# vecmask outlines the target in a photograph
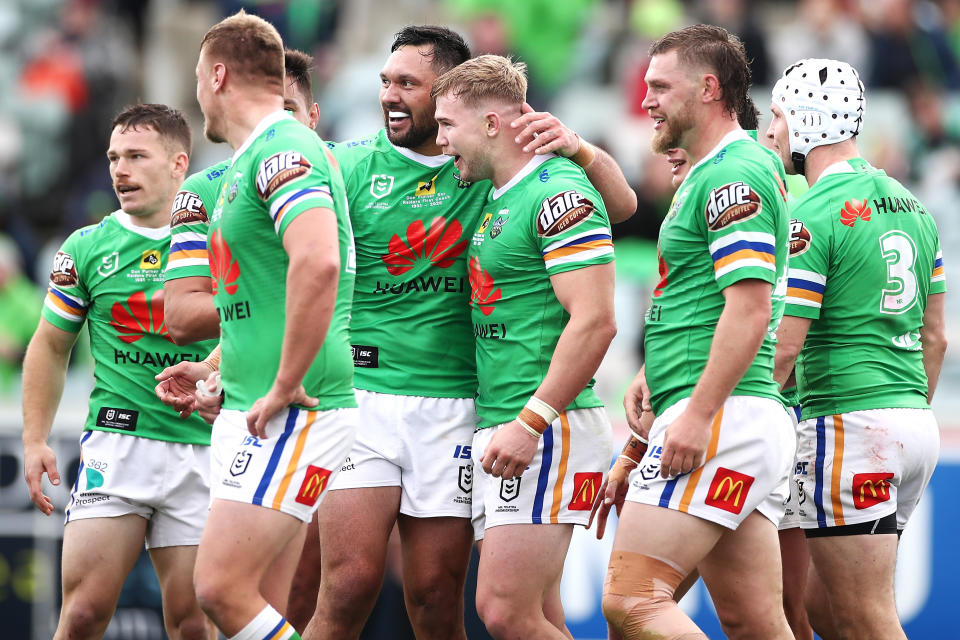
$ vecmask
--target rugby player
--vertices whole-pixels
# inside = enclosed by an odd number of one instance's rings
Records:
[[[212,506],[198,554],[195,582],[201,605],[229,638],[300,638],[294,629],[260,594],[260,583],[282,551],[310,519],[353,443],[356,420],[347,324],[352,296],[354,264],[353,246],[342,181],[334,160],[313,132],[284,112],[284,57],[281,39],[270,23],[241,12],[214,25],[203,38],[197,69],[197,98],[205,117],[205,132],[210,141],[227,142],[236,150],[209,221],[210,270],[214,279],[214,302],[221,319],[222,376],[225,398],[212,432],[213,461]]]
[[[509,125],[522,111],[527,85],[524,64],[486,54],[462,64],[437,79],[431,92],[436,100],[437,142],[467,182],[491,181],[483,216],[468,249],[477,368],[479,429],[471,442],[475,464],[472,507],[475,537],[481,541],[477,599],[478,612],[493,637],[567,638],[559,586],[573,524],[585,524],[611,455],[611,428],[591,380],[616,331],[613,308],[614,270],[611,235],[603,200],[577,164],[554,154],[537,155],[518,144]]]
[[[23,377],[25,476],[33,502],[48,516],[55,507],[41,489],[44,472],[55,486],[61,482],[54,453],[46,443],[61,395],[70,351],[82,326],[87,324],[95,367],[95,381],[81,443],[81,461],[66,514],[62,564],[62,606],[55,638],[101,638],[106,631],[125,580],[145,543],[160,580],[165,627],[170,638],[213,638],[216,632],[198,605],[191,578],[209,501],[209,427],[197,416],[181,421],[153,396],[153,377],[166,363],[201,360],[212,346],[209,342],[175,347],[165,327],[162,281],[169,241],[169,209],[188,168],[192,133],[181,113],[164,105],[142,104],[127,108],[114,119],[108,152],[110,175],[121,207],[98,223],[73,232],[56,255],[41,320],[26,353]]]
[[[842,629],[844,638],[905,638],[895,607],[894,582],[898,539],[922,495],[938,460],[939,428],[929,404],[935,390],[946,346],[944,311],[945,278],[937,228],[929,212],[907,189],[860,157],[855,137],[862,131],[865,102],[864,88],[856,70],[843,61],[807,58],[789,67],[774,87],[771,108],[773,119],[767,133],[789,173],[803,174],[811,188],[791,209],[789,286],[776,356],[776,378],[784,381],[795,364],[802,411],[794,480],[805,500],[797,508],[813,564],[829,604],[829,620],[811,614],[815,629]]]
[[[383,583],[387,542],[394,524],[398,523],[403,551],[403,582],[408,613],[418,638],[463,638],[463,591],[473,537],[470,523],[473,470],[471,444],[477,420],[474,404],[477,386],[469,303],[467,248],[479,228],[489,184],[471,184],[438,145],[431,88],[436,77],[469,58],[471,52],[458,34],[439,26],[409,26],[398,32],[380,76],[384,128],[372,136],[331,146],[344,173],[356,241],[358,270],[351,324],[357,394],[362,418],[355,447],[319,513],[322,554],[321,586],[316,612],[304,638],[356,638],[360,633]],[[634,214],[636,197],[611,157],[580,138],[551,115],[525,107],[510,121],[509,133],[537,154],[557,151],[584,165],[588,176],[614,204],[618,221]]]
[[[773,333],[780,318],[785,277],[787,224],[781,164],[741,129],[735,115],[749,88],[750,74],[740,41],[719,27],[698,25],[667,34],[652,45],[644,106],[655,120],[654,151],[662,153],[675,146],[686,151],[691,167],[662,226],[659,244],[661,277],[647,315],[645,341],[647,361],[633,385],[639,396],[626,403],[657,415],[648,435],[649,447],[634,470],[615,539],[603,597],[604,614],[615,631],[625,639],[657,634],[665,638],[706,638],[672,600],[678,584],[697,567],[708,585],[725,632],[732,637],[791,638],[781,603],[781,579],[776,527],[782,515],[794,445],[792,430],[772,376]]]

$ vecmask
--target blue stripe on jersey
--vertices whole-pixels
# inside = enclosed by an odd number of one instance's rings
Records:
[[[942,267],[943,265],[943,261],[942,256],[941,258],[937,258],[935,261],[934,268]]]
[[[82,310],[84,307],[71,298],[61,292],[55,288],[51,286],[48,290],[67,305],[73,308],[80,309]]]
[[[535,524],[542,524],[542,513],[545,494],[549,480],[550,472],[552,464],[553,442],[554,441],[553,426],[551,426],[543,432],[543,450],[541,460],[541,468],[538,478],[538,482],[532,510],[532,522]]]
[[[823,294],[825,291],[825,284],[823,284],[807,280],[795,278],[788,278],[788,287],[803,289]]]
[[[744,240],[739,240],[729,245],[719,248],[711,254],[714,261],[742,250],[747,249],[770,254],[775,254],[775,249],[773,245],[769,243],[759,242],[755,242]]]
[[[668,508],[674,491],[677,484],[682,475],[678,475],[677,477],[667,482],[661,495],[659,503],[660,507]]]
[[[84,467],[84,463],[82,453],[82,445],[92,436],[93,431],[88,429],[80,439],[81,451],[81,456],[75,481],[73,488],[74,495],[78,490],[79,483]],[[70,508],[69,505],[65,512],[66,518],[66,522],[69,522],[70,514]],[[73,499],[72,495],[70,504],[72,505]]]
[[[170,248],[170,252],[189,250],[202,250],[207,248],[207,243],[204,241],[185,241],[173,243]]]
[[[299,409],[294,407],[290,407],[285,427],[283,433],[279,436],[258,487],[254,495],[252,503],[256,505],[262,506],[264,496],[282,455],[284,446],[292,433],[298,417]]]
[[[825,422],[825,417],[822,416],[817,419],[816,429],[817,439],[817,445],[815,467],[815,484],[814,501],[817,512],[818,527],[822,528],[827,527],[825,511],[823,505],[824,469],[826,443]]]
[[[262,640],[269,640],[274,638],[275,634],[280,631],[280,630],[287,622],[282,616],[279,623],[264,636]]]
[[[798,404],[793,407],[792,408],[795,414],[797,422],[799,423],[801,419],[802,407],[802,406]]]
[[[548,253],[557,249],[569,246],[574,246],[598,240],[611,240],[611,234],[599,233],[575,238],[564,244],[551,245],[550,249],[542,252],[545,257]]]

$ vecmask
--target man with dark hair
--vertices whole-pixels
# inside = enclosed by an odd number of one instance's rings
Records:
[[[782,313],[786,282],[787,222],[782,164],[740,128],[736,115],[745,103],[751,77],[741,42],[721,28],[698,24],[669,34],[652,44],[644,106],[654,120],[654,152],[683,148],[691,165],[661,228],[659,246],[660,279],[646,318],[645,339],[647,361],[624,398],[636,433],[623,453],[637,460],[615,538],[603,596],[604,613],[614,630],[626,640],[651,636],[690,639],[706,637],[678,607],[672,596],[684,577],[697,567],[709,588],[727,635],[785,639],[793,637],[783,614],[777,525],[782,517],[795,444],[790,421],[773,378],[774,335]],[[649,411],[657,416],[647,432],[642,414]]]
[[[315,134],[284,111],[284,51],[277,31],[264,20],[241,12],[216,24],[204,37],[197,68],[197,94],[209,140],[228,142],[235,152],[210,218],[208,244],[215,305],[221,320],[223,406],[214,423],[212,437],[212,506],[198,554],[195,582],[200,604],[231,640],[300,638],[292,626],[262,595],[263,580],[315,512],[353,443],[356,414],[347,326],[353,290],[354,252],[343,184],[335,161]]]
[[[471,445],[477,420],[474,404],[477,386],[466,250],[480,226],[489,183],[471,185],[438,145],[431,88],[436,77],[470,58],[469,50],[459,34],[440,26],[409,26],[398,32],[380,76],[384,129],[368,137],[331,146],[343,169],[356,239],[358,272],[351,323],[357,397],[362,417],[355,447],[320,511],[322,578],[317,610],[304,638],[357,638],[373,606],[383,581],[387,541],[396,522],[403,547],[403,582],[408,612],[418,638],[463,639],[463,588],[472,544],[471,513],[472,464]],[[637,199],[614,161],[547,114],[535,112],[527,105],[511,124],[518,140],[539,154],[557,150],[579,162],[622,220],[634,212]]]
[[[171,638],[212,638],[214,630],[196,602],[192,574],[209,501],[209,428],[197,415],[182,422],[153,396],[153,377],[166,362],[198,361],[214,346],[208,342],[176,347],[165,329],[162,281],[169,241],[169,210],[188,166],[191,141],[190,130],[181,113],[164,105],[147,104],[130,107],[115,118],[108,152],[111,179],[121,207],[98,223],[72,233],[55,258],[41,320],[25,356],[23,378],[25,478],[35,505],[48,516],[55,507],[41,491],[44,472],[55,486],[60,480],[54,453],[46,443],[60,398],[70,350],[86,321],[95,367],[95,382],[81,444],[81,463],[66,514],[62,567],[63,603],[55,638],[100,638],[107,629],[125,579],[146,544],[160,580],[166,629]]]

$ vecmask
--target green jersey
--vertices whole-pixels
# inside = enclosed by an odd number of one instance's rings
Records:
[[[867,409],[892,408],[927,408],[927,380],[923,364],[920,334],[928,294],[945,293],[945,278],[937,229],[934,220],[919,201],[898,182],[859,158],[831,165],[792,209],[787,315],[812,319],[796,368],[804,419]]]
[[[769,329],[758,353],[731,395],[763,396],[783,402],[773,378],[775,332],[782,315],[785,290],[788,226],[782,164],[767,150],[740,130],[729,134],[688,172],[662,225],[658,244],[660,280],[654,291],[645,326],[646,375],[654,411],[659,414],[678,401],[690,396],[707,362],[716,327],[724,307],[723,288],[745,279],[759,279],[773,284],[772,314]]]
[[[190,176],[185,180],[175,198],[171,214],[171,235],[168,266],[165,272],[165,281],[188,277],[210,277],[209,257],[207,247],[207,237],[209,225],[209,214],[213,209],[219,194],[222,180],[230,166],[230,161],[226,160],[211,166]]]
[[[481,429],[512,421],[541,384],[549,366],[560,335],[570,317],[556,297],[550,279],[552,275],[614,261],[610,227],[602,199],[580,168],[567,159],[550,155],[536,156],[503,187],[491,191],[469,249],[470,300],[479,387],[476,405]],[[602,406],[591,381],[568,407],[557,409],[576,409]]]
[[[334,311],[323,345],[302,381],[307,395],[319,398],[318,410],[356,406],[352,385],[352,367],[348,328],[355,264],[353,244],[342,178],[322,141],[310,130],[282,111],[263,118],[235,153],[211,217],[208,241],[215,304],[221,321],[221,371],[227,409],[247,410],[270,389],[278,372],[286,319],[286,284],[289,259],[281,240],[295,218],[312,208],[328,208],[336,214],[341,268]]]
[[[99,223],[75,231],[64,243],[55,258],[42,315],[52,325],[69,332],[79,332],[86,319],[94,364],[95,385],[90,400],[85,429],[116,432],[163,441],[206,445],[210,444],[210,428],[197,414],[182,421],[172,409],[162,404],[155,395],[155,374],[181,361],[201,361],[215,345],[217,341],[207,341],[181,347],[174,345],[164,324],[162,284],[169,242],[169,227],[153,229],[134,225],[129,214],[117,210]]]
[[[375,136],[330,146],[343,169],[356,242],[358,267],[351,323],[356,387],[374,392],[431,397],[473,398],[476,393],[476,370],[470,326],[466,250],[489,188],[489,182],[472,185],[461,180],[452,160],[446,156],[425,156],[391,144],[382,129]]]

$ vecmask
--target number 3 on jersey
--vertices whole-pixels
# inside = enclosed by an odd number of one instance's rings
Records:
[[[918,298],[918,284],[916,275],[914,271],[917,253],[914,241],[906,234],[900,231],[889,231],[879,238],[882,256],[886,262],[887,272],[886,276],[888,287],[884,288],[881,297],[881,312],[888,314],[901,314],[912,308]]]

